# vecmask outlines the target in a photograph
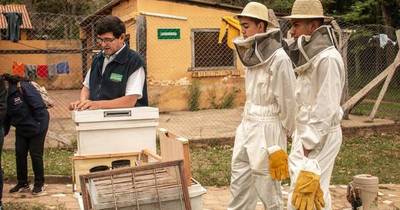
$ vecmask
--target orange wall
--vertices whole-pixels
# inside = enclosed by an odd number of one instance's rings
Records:
[[[56,64],[63,61],[68,61],[70,69],[70,74],[61,74],[52,80],[48,79],[38,79],[37,82],[49,89],[66,89],[81,88],[82,76],[82,66],[81,53],[77,54],[0,54],[0,73],[11,73],[13,62],[18,62],[26,64]],[[3,50],[32,50],[43,49],[47,50],[56,49],[80,49],[81,47],[79,40],[29,40],[22,40],[16,43],[4,40],[0,40],[0,48]]]
[[[150,103],[158,106],[161,111],[187,110],[187,102],[189,99],[189,86],[194,79],[199,80],[201,88],[200,108],[210,108],[210,93],[214,91],[218,101],[225,92],[229,92],[235,89],[238,90],[235,102],[235,105],[242,105],[244,101],[244,97],[243,70],[241,64],[237,63],[236,67],[239,72],[236,76],[229,75],[217,76],[211,76],[199,78],[193,78],[190,70],[192,66],[192,29],[219,29],[221,22],[221,17],[234,15],[234,13],[226,10],[189,4],[155,0],[138,0],[138,13],[142,12],[155,13],[177,16],[187,18],[187,20],[181,20],[170,18],[150,16],[146,16],[147,26],[147,56],[149,88],[149,95]],[[181,36],[179,40],[159,40],[157,36],[157,28],[179,28]],[[224,69],[219,70],[224,72]]]

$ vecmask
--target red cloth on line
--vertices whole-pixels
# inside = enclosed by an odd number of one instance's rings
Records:
[[[38,77],[43,78],[47,78],[48,76],[48,66],[46,65],[37,65],[37,73]]]
[[[17,76],[24,77],[25,77],[25,65],[23,63],[19,63],[15,62],[14,63],[12,67],[12,74]]]

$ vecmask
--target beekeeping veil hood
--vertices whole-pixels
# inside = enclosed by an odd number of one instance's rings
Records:
[[[256,34],[252,36],[245,39],[241,37],[235,39],[234,42],[238,55],[244,66],[249,67],[253,67],[263,63],[278,49],[282,47],[281,42],[282,37],[281,32],[278,28],[267,29],[267,32],[263,33]]]
[[[302,35],[296,40],[291,44],[289,46],[289,50],[288,54],[293,62],[297,67],[301,66],[305,64],[316,55],[325,49],[334,45],[337,49],[337,41],[334,29],[329,25],[323,25],[317,29],[310,35]]]

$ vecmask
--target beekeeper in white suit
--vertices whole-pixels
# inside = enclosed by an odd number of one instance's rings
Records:
[[[294,89],[295,77],[290,59],[283,49],[281,43],[281,33],[277,25],[270,20],[267,7],[260,3],[252,2],[247,4],[242,13],[237,16],[240,22],[243,37],[234,39],[234,44],[240,59],[245,67],[245,77],[246,99],[242,122],[237,128],[233,152],[231,183],[230,187],[232,195],[232,199],[229,204],[228,210],[248,210],[255,209],[258,197],[262,202],[267,210],[283,210],[283,204],[280,181],[288,177],[288,163],[286,151],[287,137],[294,131],[295,107]]]
[[[289,168],[291,179],[291,185],[288,198],[288,209],[312,210],[317,209],[332,209],[329,188],[334,163],[342,142],[342,134],[340,124],[343,113],[340,105],[340,101],[345,79],[345,71],[342,57],[335,47],[336,39],[333,28],[323,23],[329,22],[332,18],[324,16],[322,4],[319,0],[295,0],[291,15],[286,17],[292,22],[291,34],[296,40],[290,48],[290,55],[296,66],[297,80],[295,96],[297,104],[296,125],[291,152],[289,156]]]

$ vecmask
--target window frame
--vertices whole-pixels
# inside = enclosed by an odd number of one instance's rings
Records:
[[[236,50],[231,49],[233,56],[233,65],[231,66],[224,66],[204,67],[196,67],[195,60],[195,33],[198,32],[214,32],[219,33],[219,28],[195,28],[191,29],[190,39],[191,43],[191,66],[189,69],[189,71],[210,71],[229,70],[237,70],[237,57],[235,51]]]

